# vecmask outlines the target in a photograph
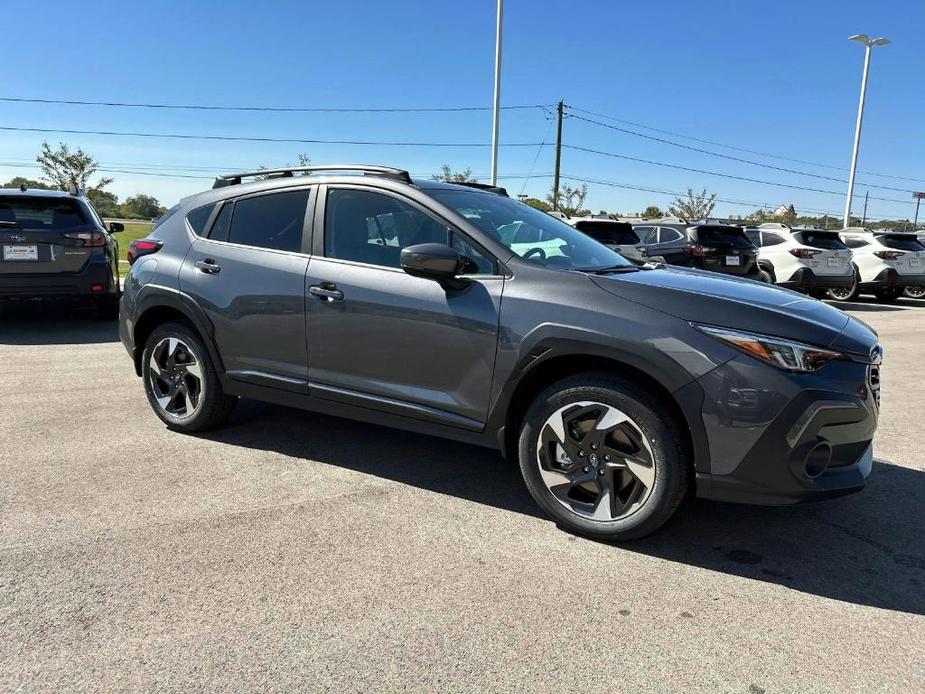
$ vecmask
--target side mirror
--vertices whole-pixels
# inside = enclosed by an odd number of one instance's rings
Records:
[[[125,228],[123,223],[117,222],[109,222],[109,232],[112,233],[123,232]]]
[[[400,260],[401,268],[409,275],[433,280],[443,283],[460,283],[456,276],[460,273],[461,258],[458,252],[447,245],[439,243],[423,243],[405,247],[401,252]]]

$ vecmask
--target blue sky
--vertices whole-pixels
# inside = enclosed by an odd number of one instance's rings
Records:
[[[921,31],[925,23],[925,3],[909,0],[879,3],[845,0],[754,2],[622,2],[506,0],[502,102],[511,105],[550,105],[561,99],[576,108],[571,115],[594,118],[578,108],[640,125],[606,121],[619,127],[716,152],[838,179],[827,180],[773,170],[691,151],[570,118],[564,124],[564,143],[696,169],[837,192],[843,196],[771,186],[566,149],[563,153],[563,174],[668,191],[705,187],[723,199],[840,212],[843,207],[864,47],[846,38],[855,33],[889,37],[894,44],[874,50],[859,169],[918,181],[858,173],[860,199],[870,183],[900,190],[870,189],[870,195],[900,202],[870,201],[870,217],[912,216],[910,189],[925,189],[925,52]],[[495,0],[452,2],[419,0],[257,3],[228,0],[221,2],[4,2],[16,15],[16,31],[5,31],[0,97],[198,104],[322,107],[438,107],[491,105]],[[147,191],[167,204],[210,185],[209,176],[242,167],[285,165],[307,151],[315,162],[361,161],[396,165],[426,176],[445,163],[488,177],[490,156],[488,147],[447,148],[227,142],[0,131],[0,178],[38,173],[20,165],[33,161],[43,138],[83,147],[106,167],[205,177],[187,178],[116,173],[110,189],[121,197]],[[0,102],[0,126],[309,139],[488,143],[491,131],[491,112],[427,113],[241,113]],[[551,183],[553,147],[502,147],[500,173],[535,177],[503,179],[510,192],[543,196]],[[501,126],[502,143],[553,142],[555,125],[542,108],[504,111]],[[649,204],[667,205],[670,195],[592,184],[587,203],[592,208],[633,213]],[[811,162],[802,164],[686,139],[679,135]],[[716,214],[745,214],[755,206],[720,203]]]

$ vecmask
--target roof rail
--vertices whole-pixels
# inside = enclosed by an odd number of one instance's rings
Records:
[[[453,181],[451,183],[488,191],[505,197],[509,197],[508,193],[505,188],[495,185],[471,181]]]
[[[391,178],[407,183],[411,183],[411,177],[407,171],[391,167],[375,166],[359,164],[332,164],[330,165],[322,165],[287,167],[274,169],[262,169],[254,171],[237,173],[217,176],[213,185],[213,189],[233,185],[240,184],[243,178],[251,178],[261,176],[272,178],[292,177],[296,172],[311,173],[330,171],[354,171]]]

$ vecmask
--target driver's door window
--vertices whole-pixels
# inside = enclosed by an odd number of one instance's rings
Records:
[[[392,196],[370,191],[334,188],[328,191],[325,208],[324,247],[326,257],[346,260],[399,269],[401,251],[404,247],[424,243],[438,243],[452,245],[466,260],[464,274],[492,274],[494,265],[462,237],[450,231],[447,226],[412,205]]]

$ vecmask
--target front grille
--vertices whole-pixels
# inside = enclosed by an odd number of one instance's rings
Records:
[[[868,371],[868,385],[878,407],[880,404],[880,389],[881,385],[880,380],[880,364],[870,364]]]

